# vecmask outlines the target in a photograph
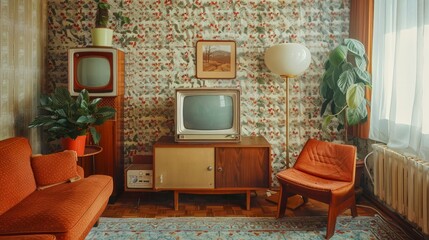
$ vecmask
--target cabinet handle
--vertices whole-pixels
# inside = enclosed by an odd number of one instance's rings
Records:
[[[219,172],[223,172],[223,168],[222,167],[218,167],[217,170]]]
[[[213,169],[213,167],[212,166],[208,166],[207,169],[208,171],[212,171]]]

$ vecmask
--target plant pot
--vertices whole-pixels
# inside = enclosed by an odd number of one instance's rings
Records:
[[[81,135],[83,136],[79,136],[75,139],[69,138],[62,138],[61,140],[64,150],[72,150],[76,151],[78,156],[80,156],[84,155],[85,146],[86,142],[86,135]]]
[[[92,36],[92,42],[93,46],[104,46],[111,47],[112,45],[113,30],[112,29],[104,28],[95,28],[91,30]]]

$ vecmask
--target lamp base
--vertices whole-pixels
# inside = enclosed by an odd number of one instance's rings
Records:
[[[303,196],[295,194],[290,194],[288,197],[287,203],[286,206],[289,209],[294,210],[298,208],[304,204]],[[279,195],[277,192],[271,193],[269,191],[269,195],[267,192],[267,196],[265,199],[269,202],[276,204],[278,204],[279,199]]]

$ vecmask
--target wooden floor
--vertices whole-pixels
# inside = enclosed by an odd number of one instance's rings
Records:
[[[114,203],[110,203],[102,215],[103,217],[124,218],[135,218],[139,217],[146,218],[181,217],[275,217],[278,205],[266,200],[266,192],[253,192],[251,202],[251,210],[245,210],[245,194],[216,195],[181,194],[179,201],[179,211],[173,210],[173,192],[165,192],[146,192],[142,193],[130,192],[123,192]],[[362,195],[357,201],[358,216],[371,216],[378,214],[385,218],[385,220],[401,227],[405,233],[409,235],[411,239],[423,239],[420,233],[400,220],[393,220],[381,210],[375,206]],[[307,203],[294,210],[287,209],[285,217],[300,216],[327,216],[328,205],[311,199]],[[346,210],[341,216],[351,216],[350,210]],[[302,199],[297,195],[293,201],[298,204]]]
[[[103,214],[104,217],[143,217],[147,218],[164,217],[180,217],[184,216],[201,217],[227,216],[244,217],[273,217],[276,215],[277,205],[266,200],[266,192],[257,192],[252,194],[251,205],[251,210],[245,210],[245,194],[215,195],[201,195],[181,194],[179,201],[179,211],[173,209],[173,192],[144,192],[146,193],[124,192],[117,200],[114,204],[109,204]],[[293,211],[289,209],[286,210],[286,216],[322,216],[327,215],[328,205],[310,199],[308,203],[300,207]],[[358,207],[358,215],[363,216],[370,216],[375,215],[376,211],[366,208]],[[359,201],[362,204],[371,205],[362,196]],[[342,215],[350,215],[350,210],[346,210]],[[294,200],[299,203],[301,199],[298,195]]]

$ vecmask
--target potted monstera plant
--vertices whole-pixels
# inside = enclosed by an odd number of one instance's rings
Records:
[[[350,126],[367,121],[368,114],[367,109],[369,102],[365,96],[367,88],[372,88],[371,77],[367,70],[367,66],[368,62],[364,46],[360,41],[346,37],[343,42],[330,52],[328,60],[325,63],[325,71],[322,78],[320,89],[323,100],[320,114],[323,118],[322,128],[326,130],[334,118],[338,120],[338,130],[342,129],[346,126]]]
[[[101,125],[107,120],[114,117],[116,111],[111,107],[106,106],[102,107],[98,106],[102,98],[90,99],[88,90],[82,90],[76,98],[72,97],[66,88],[56,88],[54,92],[48,96],[42,96],[40,100],[40,108],[42,112],[29,124],[29,128],[43,127],[49,138],[49,141],[61,139],[64,149],[75,150],[79,155],[83,155],[87,135],[89,132],[95,145],[99,143],[100,135],[96,130],[94,126]]]
[[[343,42],[330,52],[328,60],[325,63],[325,71],[322,78],[320,89],[323,100],[321,111],[323,118],[322,128],[326,130],[333,120],[337,118],[337,130],[353,125],[367,121],[369,102],[366,97],[367,89],[371,89],[372,84],[370,75],[367,70],[367,66],[368,62],[364,46],[360,41],[354,39],[346,38]],[[362,173],[364,165],[363,160],[358,160],[356,164],[355,184],[356,196],[360,196],[361,191],[360,184],[360,177]],[[345,135],[346,142],[348,140],[346,128]]]
[[[113,29],[108,28],[109,18],[109,11],[111,8],[110,4],[104,0],[94,0],[97,6],[97,9],[95,23],[95,28],[92,29],[92,40],[93,46],[112,46]],[[130,24],[130,19],[122,14],[122,12],[114,12],[113,15],[117,23],[117,27],[121,27],[125,24]],[[122,0],[120,4],[122,7]]]

